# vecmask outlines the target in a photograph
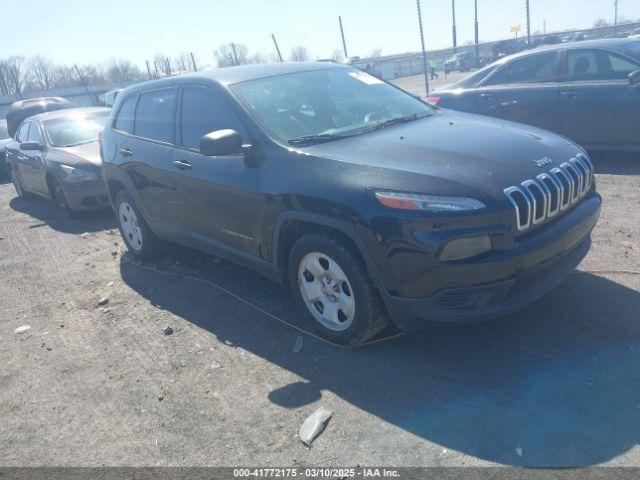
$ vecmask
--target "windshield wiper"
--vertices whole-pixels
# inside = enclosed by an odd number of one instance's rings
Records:
[[[390,126],[408,122],[413,121],[426,116],[429,116],[429,114],[421,114],[416,113],[404,116],[390,119],[380,122],[367,128],[362,131],[362,133],[366,133],[370,132]]]
[[[288,143],[293,146],[303,146],[332,141],[348,137],[350,135],[344,135],[325,133],[320,133],[322,134],[307,135],[293,138],[288,140]]]

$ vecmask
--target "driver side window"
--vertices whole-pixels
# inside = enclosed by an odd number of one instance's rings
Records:
[[[44,141],[42,136],[40,130],[39,126],[35,123],[31,121],[31,126],[29,130],[28,137],[27,136],[28,141],[33,141],[38,143],[43,146],[44,146]]]
[[[31,122],[24,122],[18,131],[16,135],[16,140],[20,143],[27,141],[28,137],[29,129]]]
[[[184,147],[195,150],[199,150],[200,140],[202,136],[213,131],[224,129],[234,129],[244,137],[244,128],[233,110],[211,88],[195,87],[185,87],[182,94],[181,113],[181,139],[180,144]]]

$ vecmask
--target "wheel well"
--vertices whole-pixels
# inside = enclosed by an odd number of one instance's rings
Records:
[[[49,172],[47,172],[45,178],[46,184],[49,190],[49,194],[53,199],[53,195],[52,182],[55,181],[55,177]]]
[[[286,221],[281,225],[278,237],[277,252],[276,251],[278,268],[282,282],[286,282],[288,278],[288,271],[289,253],[296,240],[302,236],[309,233],[324,234],[329,234],[349,247],[364,261],[360,252],[356,244],[349,236],[339,229],[325,225],[302,220],[292,220]]]
[[[111,198],[113,200],[118,193],[126,187],[120,182],[116,180],[110,179],[112,180],[108,180],[108,191]]]

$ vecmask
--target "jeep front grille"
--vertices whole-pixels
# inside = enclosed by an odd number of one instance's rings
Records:
[[[519,185],[506,188],[504,192],[511,203],[515,211],[517,229],[521,232],[542,223],[579,202],[590,189],[593,183],[593,166],[588,158],[582,154],[577,154],[576,157],[547,172],[542,173],[535,178],[525,180]]]

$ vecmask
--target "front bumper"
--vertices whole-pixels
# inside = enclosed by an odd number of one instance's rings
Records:
[[[63,187],[67,201],[71,209],[79,211],[84,210],[96,210],[106,208],[110,205],[105,186],[103,182],[100,180],[81,182],[63,182]]]
[[[520,240],[515,250],[491,256],[481,261],[456,264],[438,269],[439,284],[445,286],[426,298],[407,298],[384,293],[383,298],[391,317],[402,331],[415,331],[424,327],[427,322],[459,322],[483,320],[506,315],[520,309],[536,300],[551,290],[568,277],[588,252],[590,245],[590,234],[599,217],[601,198],[595,194],[542,231]],[[469,280],[462,286],[461,277]]]

